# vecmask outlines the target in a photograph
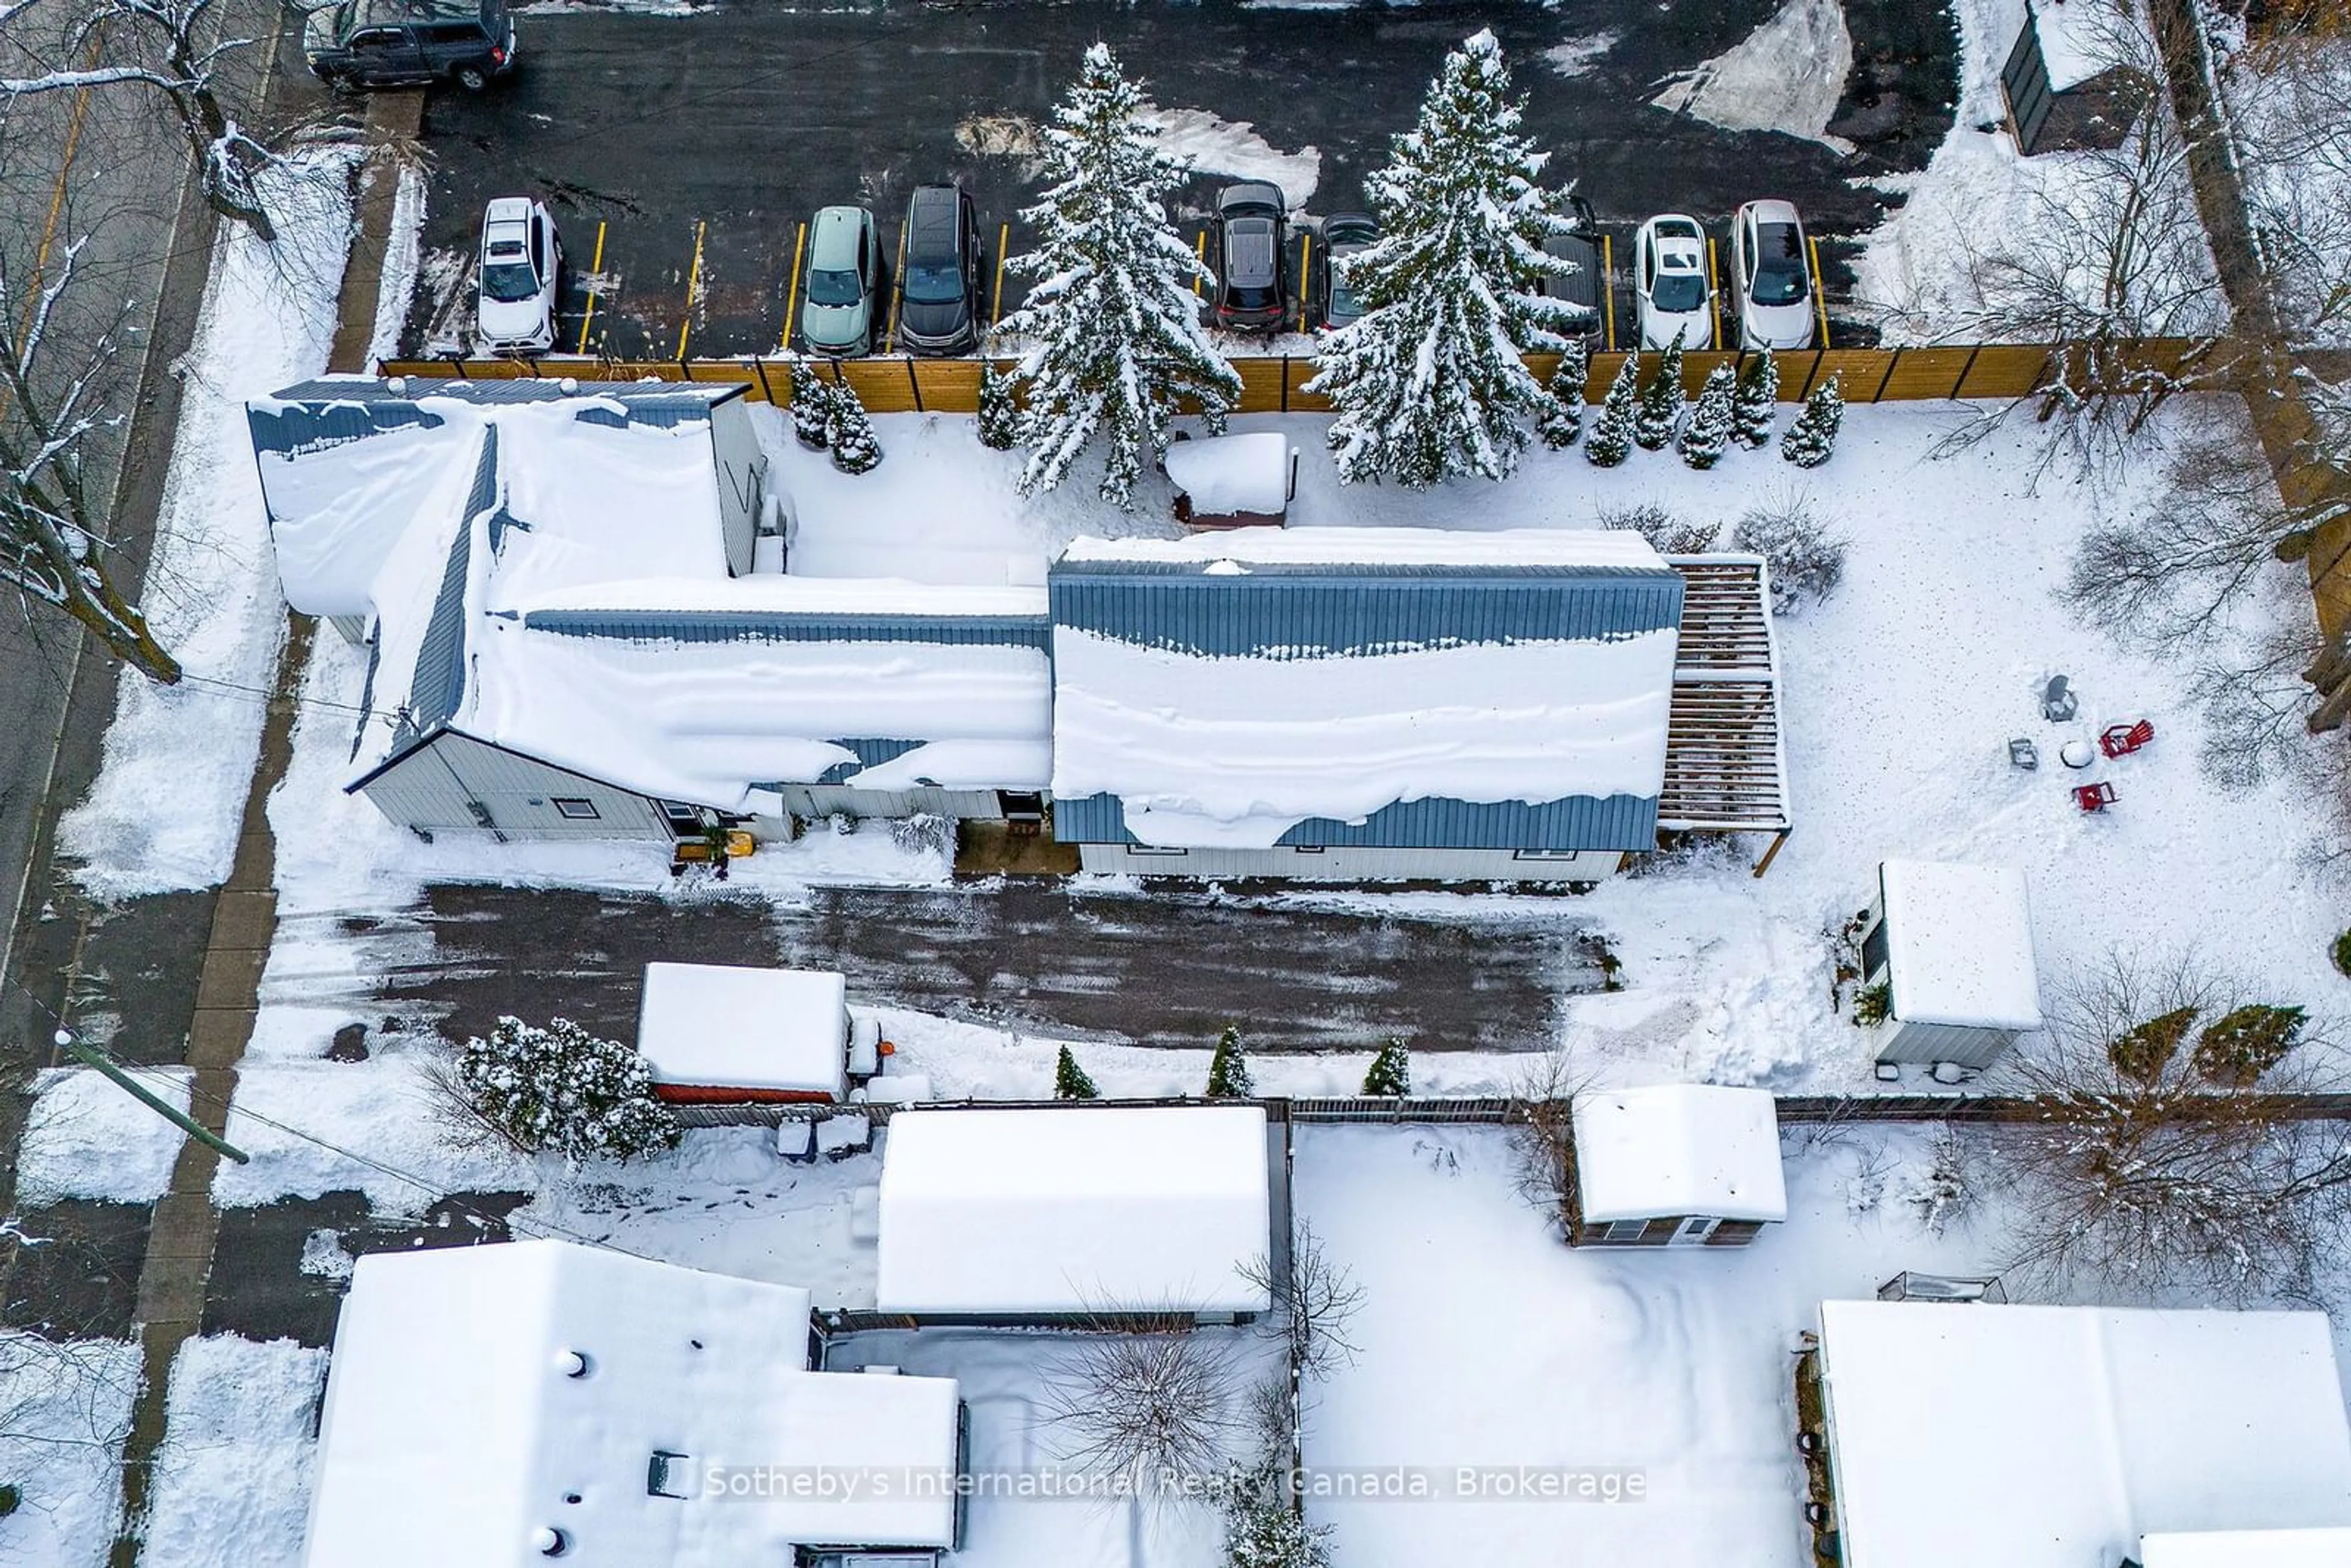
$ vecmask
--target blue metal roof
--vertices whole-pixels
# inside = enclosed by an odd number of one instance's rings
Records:
[[[247,406],[247,422],[256,454],[293,455],[336,445],[406,426],[435,427],[444,423],[441,416],[420,406],[422,398],[445,398],[486,407],[586,399],[601,400],[578,411],[579,420],[621,429],[632,425],[669,428],[708,422],[712,408],[745,392],[743,385],[684,386],[670,383],[584,383],[569,393],[552,381],[436,382],[413,381],[395,392],[381,380],[310,381],[280,392],[274,400],[284,407]],[[602,402],[619,402],[622,410],[601,405]]]
[[[920,740],[883,738],[842,738],[831,743],[855,752],[855,760],[836,764],[825,771],[815,782],[820,785],[839,785],[865,768],[882,766],[927,743]]]
[[[1685,582],[1677,572],[1614,568],[1325,568],[1207,574],[1185,565],[1163,571],[1157,562],[1083,562],[1057,565],[1050,576],[1050,601],[1055,624],[1145,645],[1207,656],[1314,657],[1494,643],[1605,639],[1679,627]]]
[[[475,520],[497,506],[497,429],[486,425],[474,480],[418,653],[402,720],[395,737],[395,746],[436,728],[454,716],[463,699],[466,638],[466,596],[470,570],[470,553]]]
[[[1653,851],[1656,846],[1656,800],[1620,795],[1602,799],[1573,798],[1530,806],[1522,802],[1470,802],[1437,797],[1395,802],[1374,812],[1359,825],[1324,818],[1309,818],[1280,836],[1278,845],[1570,851]],[[1099,794],[1077,799],[1056,798],[1052,816],[1055,840],[1065,842],[1137,843],[1125,826],[1123,801],[1115,795]]]
[[[522,618],[526,628],[559,635],[689,643],[777,642],[867,642],[1029,647],[1050,653],[1051,625],[1045,616],[909,614],[900,615],[756,612],[612,610],[609,611],[534,611]]]
[[[247,405],[248,426],[256,453],[290,455],[341,444],[407,426],[437,427],[445,422],[439,416],[408,402],[380,402],[368,403],[340,402],[330,404],[297,404],[278,410]]]

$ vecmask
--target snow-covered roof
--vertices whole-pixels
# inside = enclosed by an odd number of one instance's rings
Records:
[[[637,1044],[659,1083],[685,1086],[742,1088],[844,1097],[847,1090],[845,979],[840,972],[657,962],[646,965]]]
[[[2136,1559],[2143,1568],[2345,1568],[2351,1563],[2351,1527],[2301,1530],[2232,1531],[2156,1533],[2143,1537]]]
[[[1852,1568],[2082,1568],[2121,1562],[2147,1536],[2212,1531],[2263,1531],[2351,1525],[2351,1443],[2327,1317],[2320,1312],[2171,1312],[2007,1305],[1832,1301],[1822,1304],[1821,1352],[1844,1561]],[[2297,1565],[2341,1560],[2295,1555]]]
[[[1195,515],[1227,516],[1240,513],[1279,517],[1287,507],[1291,448],[1287,438],[1279,433],[1260,432],[1179,442],[1170,446],[1163,462],[1170,481],[1189,498]]]
[[[563,1532],[563,1562],[603,1568],[732,1568],[748,1562],[788,1562],[799,1544],[948,1546],[954,1536],[951,1479],[956,1467],[957,1388],[951,1379],[809,1372],[809,1293],[797,1288],[720,1276],[559,1240],[533,1241],[371,1256],[359,1260],[339,1318],[321,1427],[306,1558],[314,1568],[413,1568],[423,1563],[520,1568],[547,1560],[549,1530]],[[889,1489],[863,1488],[850,1500],[799,1497],[774,1487],[756,1495],[713,1495],[705,1489],[715,1473],[887,1474]],[[661,1454],[671,1458],[671,1496],[653,1495],[651,1468]]]
[[[1644,1088],[1589,1091],[1575,1096],[1573,1115],[1580,1211],[1588,1223],[1688,1216],[1774,1222],[1786,1217],[1786,1198],[1774,1101],[1764,1090],[1704,1085],[1662,1085]]]
[[[1608,529],[1512,529],[1484,531],[1404,528],[1258,528],[1175,539],[1079,538],[1071,541],[1061,558],[1062,564],[1205,569],[1221,566],[1281,568],[1570,569],[1580,571],[1667,572],[1664,560],[1636,531]]]
[[[1880,867],[1893,1015],[1901,1021],[2023,1031],[2040,1029],[2042,1018],[2025,877],[2016,869],[1890,859]]]
[[[2118,29],[2137,25],[2134,15],[2126,15],[2117,6],[2091,0],[2043,0],[2030,7],[2053,91],[2065,91],[2123,62],[2124,53],[2117,47]]]
[[[914,1111],[892,1118],[885,1138],[880,1198],[877,1308],[884,1312],[1008,1316],[1158,1311],[1259,1312],[1269,1306],[1266,1291],[1240,1272],[1270,1251],[1270,1209],[1266,1118],[1259,1106]]]

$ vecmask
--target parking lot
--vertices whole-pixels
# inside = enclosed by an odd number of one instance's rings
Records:
[[[727,357],[774,350],[782,343],[802,224],[821,204],[859,201],[873,207],[889,246],[913,186],[943,178],[962,181],[979,202],[990,307],[1013,308],[1020,283],[995,278],[1002,250],[1024,246],[1016,211],[1032,193],[1034,133],[1090,42],[1106,38],[1171,117],[1170,141],[1199,161],[1181,205],[1196,234],[1219,185],[1235,176],[1274,178],[1306,221],[1362,205],[1362,176],[1382,162],[1447,47],[1481,26],[1500,36],[1528,101],[1526,129],[1554,155],[1548,178],[1578,183],[1612,237],[1619,340],[1632,320],[1624,287],[1631,226],[1654,211],[1685,210],[1717,229],[1738,203],[1765,193],[1794,199],[1821,239],[1832,316],[1846,279],[1844,241],[1879,221],[1886,199],[1858,181],[1920,167],[1949,127],[1957,49],[1945,15],[1912,0],[1844,0],[1855,62],[1828,131],[1853,150],[1776,131],[1729,131],[1648,101],[1780,12],[1780,0],[1659,5],[1625,0],[1295,9],[1223,0],[1196,5],[889,4],[848,12],[727,1],[682,16],[596,9],[586,0],[518,10],[521,70],[481,96],[436,90],[425,123],[434,175],[426,225],[427,277],[403,347],[418,352],[469,347],[470,267],[483,203],[495,194],[537,193],[556,214],[572,272],[558,347],[628,358]],[[1838,344],[1864,342],[1859,327],[1839,323]]]

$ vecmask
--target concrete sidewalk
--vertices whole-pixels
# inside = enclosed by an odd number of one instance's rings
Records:
[[[216,898],[190,1028],[187,1063],[193,1071],[190,1109],[195,1119],[216,1135],[225,1134],[241,1059],[256,1019],[258,988],[277,925],[274,849],[266,806],[290,759],[296,699],[311,643],[313,621],[291,614],[269,701],[258,763],[244,805],[241,835],[231,874]],[[138,1305],[144,1378],[121,1464],[122,1524],[109,1561],[116,1568],[130,1568],[141,1561],[155,1458],[165,1437],[171,1371],[180,1346],[201,1331],[207,1285],[221,1223],[210,1192],[221,1155],[191,1138],[180,1150],[168,1193],[156,1204],[139,1280]],[[358,177],[357,229],[340,294],[338,328],[329,362],[329,371],[366,371],[398,184],[397,147],[414,139],[421,127],[424,95],[418,91],[374,96],[368,115],[370,154]]]

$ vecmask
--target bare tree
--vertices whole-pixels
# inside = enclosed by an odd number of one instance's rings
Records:
[[[28,272],[0,243],[0,578],[27,599],[70,614],[119,656],[161,684],[178,682],[181,667],[155,639],[141,611],[118,587],[110,564],[116,546],[87,486],[95,438],[117,426],[117,357],[129,324],[129,307],[116,296],[80,288],[89,237],[82,235],[54,249],[46,278],[18,284]]]
[[[216,0],[21,0],[0,8],[0,16],[25,51],[57,68],[0,79],[0,100],[59,92],[132,87],[157,95],[189,150],[207,204],[220,215],[247,225],[265,242],[277,235],[258,179],[277,159],[270,148],[236,117],[224,99],[223,68],[255,40],[226,35]],[[50,28],[47,47],[31,42],[45,21]]]
[[[1249,1412],[1236,1394],[1233,1342],[1195,1331],[1171,1329],[1165,1332],[1092,1336],[1080,1341],[1071,1359],[1045,1382],[1040,1406],[1044,1422],[1063,1435],[1062,1458],[1085,1469],[1146,1483],[1167,1479],[1219,1477],[1231,1462],[1231,1447],[1249,1427]],[[1140,1495],[1154,1496],[1157,1488],[1144,1483]]]
[[[2021,1218],[2010,1270],[2053,1284],[2069,1282],[2141,1296],[2187,1284],[2249,1301],[2304,1292],[2332,1260],[2351,1206],[2351,1138],[2343,1124],[2303,1118],[2294,1101],[2320,1085],[2306,1050],[2293,1049],[2303,1024],[2296,1010],[2245,1007],[2241,988],[2189,958],[2155,966],[2117,956],[2062,991],[2045,1049],[2017,1054],[2009,1071],[2041,1104],[2038,1123],[1999,1129],[1985,1148],[2020,1199]]]
[[[1528,1202],[1562,1222],[1577,1190],[1573,1131],[1573,1099],[1590,1086],[1591,1075],[1579,1068],[1566,1047],[1558,1046],[1524,1061],[1512,1085],[1513,1116],[1510,1125],[1520,1193]]]
[[[1366,1293],[1346,1266],[1332,1260],[1310,1223],[1301,1221],[1293,1236],[1286,1270],[1278,1270],[1263,1254],[1240,1268],[1243,1278],[1268,1293],[1275,1310],[1268,1326],[1286,1341],[1290,1361],[1301,1376],[1319,1381],[1355,1358],[1361,1348],[1347,1337],[1348,1325],[1365,1301]]]

